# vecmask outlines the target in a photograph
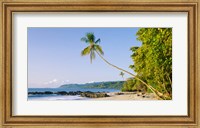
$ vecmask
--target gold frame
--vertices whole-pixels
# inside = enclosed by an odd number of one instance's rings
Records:
[[[143,0],[140,3],[135,0],[127,0],[123,1],[117,0],[111,0],[107,2],[103,0],[100,2],[93,0],[47,0],[37,0],[37,3],[32,0],[26,2],[22,0],[17,0],[13,1],[7,0],[3,0],[0,7],[2,11],[3,16],[1,19],[2,28],[0,32],[0,37],[4,40],[1,40],[0,45],[0,68],[1,75],[0,80],[2,86],[0,86],[1,95],[0,96],[0,111],[2,119],[0,122],[0,126],[18,126],[22,125],[31,126],[58,126],[71,127],[69,126],[83,127],[91,125],[93,126],[102,125],[100,126],[116,127],[120,125],[127,126],[143,126],[147,127],[162,126],[166,126],[168,125],[177,127],[180,126],[194,126],[198,127],[199,121],[198,123],[199,112],[198,108],[200,107],[198,100],[199,100],[199,78],[198,74],[200,70],[198,64],[200,61],[200,57],[197,56],[200,55],[200,45],[198,45],[198,41],[200,37],[199,26],[199,15],[198,11],[199,1],[193,0],[189,2],[185,2],[177,1],[169,2],[166,0],[155,1]],[[187,12],[188,14],[188,74],[188,116],[83,116],[23,116],[13,116],[12,113],[12,44],[12,13],[16,12]]]

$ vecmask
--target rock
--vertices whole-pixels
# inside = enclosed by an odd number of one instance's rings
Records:
[[[125,94],[121,92],[117,92],[117,93],[114,94],[116,95],[123,95]]]
[[[105,93],[100,93],[88,92],[84,92],[80,94],[82,95],[80,96],[84,97],[95,98],[105,97],[109,97],[110,96]]]
[[[60,95],[73,95],[71,96],[76,95],[81,95],[82,97],[97,98],[104,97],[108,97],[110,96],[106,94],[108,93],[98,92],[94,92],[88,91],[84,92],[78,91],[72,91],[68,92],[64,91],[52,92],[51,91],[39,92],[35,91],[37,92],[28,92],[28,95],[41,95],[45,94],[49,95],[53,94]]]
[[[67,95],[69,94],[65,91],[60,91],[55,94],[59,95]]]
[[[37,94],[41,95],[46,93],[42,92],[39,92],[35,91],[37,92],[28,92],[29,96],[30,94],[35,95],[39,95]]]
[[[77,91],[77,95],[80,95],[82,92],[81,91]]]
[[[146,94],[144,93],[146,92],[142,92],[142,95]]]
[[[53,92],[49,91],[45,91],[44,94],[53,94]]]
[[[135,90],[132,90],[132,92],[137,92],[137,89],[133,89]]]
[[[76,92],[71,91],[67,94],[72,95],[76,95]]]

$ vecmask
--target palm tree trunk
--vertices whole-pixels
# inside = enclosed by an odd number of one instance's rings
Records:
[[[132,76],[136,79],[143,83],[143,84],[147,86],[147,88],[149,88],[158,98],[159,99],[164,99],[162,98],[163,94],[162,93],[158,91],[150,85],[149,85],[145,82],[139,78],[135,75],[127,71],[112,64],[105,59],[104,59],[102,55],[101,57],[101,54],[97,51],[96,51],[98,55],[99,55],[101,59],[105,61],[106,63],[113,67],[117,68],[117,69],[122,71]]]

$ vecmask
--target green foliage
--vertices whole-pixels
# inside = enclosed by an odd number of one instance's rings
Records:
[[[128,78],[130,79],[127,79],[124,83],[122,88],[121,91],[125,92],[129,91],[128,92],[139,90],[146,92],[147,90],[146,86],[145,86],[139,81],[133,78]]]
[[[91,84],[84,87],[85,88],[92,88],[107,89],[121,89],[124,82],[125,81],[114,81],[110,82],[102,82],[98,83],[94,84],[96,83],[91,83]]]
[[[82,56],[90,55],[90,61],[92,64],[92,60],[95,59],[95,52],[97,52],[102,55],[104,54],[104,53],[100,45],[97,44],[100,43],[101,40],[99,39],[98,38],[95,42],[95,37],[93,33],[86,33],[86,36],[81,38],[81,42],[82,41],[90,45],[84,49],[81,53]]]
[[[132,47],[131,50],[133,53],[131,56],[134,62],[134,65],[130,65],[129,67],[134,70],[137,74],[137,76],[141,77],[143,81],[151,85],[157,90],[162,93],[170,97],[171,97],[172,93],[172,41],[172,28],[142,28],[138,30],[137,34],[138,38],[137,39],[142,42],[142,43],[141,47]]]
[[[90,54],[91,48],[90,46],[89,46],[85,48],[81,53],[82,57],[83,56]]]
[[[123,84],[124,84],[124,81],[110,81],[108,82],[96,82],[92,83],[80,84],[69,84],[61,85],[60,88],[65,88],[70,89],[79,88],[90,89],[94,88],[99,89],[121,89]]]
[[[124,82],[122,89],[120,90],[123,91],[134,91],[136,88],[136,82],[138,81],[134,80],[136,79],[130,78],[128,79]]]

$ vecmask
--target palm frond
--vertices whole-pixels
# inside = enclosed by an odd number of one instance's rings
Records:
[[[134,65],[130,65],[129,68],[134,69],[136,67]]]
[[[101,46],[100,45],[96,45],[94,46],[96,51],[103,55],[104,53]]]
[[[95,41],[95,44],[97,44],[101,42],[100,37],[99,39]]]
[[[130,49],[133,53],[134,52],[140,47],[136,46],[135,47],[131,47]]]
[[[88,47],[86,47],[83,51],[82,49],[81,55],[84,56],[90,54],[91,48],[89,45]]]
[[[90,42],[89,41],[86,37],[82,37],[81,40],[82,41],[86,43]]]
[[[95,41],[95,37],[93,33],[87,33],[86,36],[88,40],[90,43]]]

